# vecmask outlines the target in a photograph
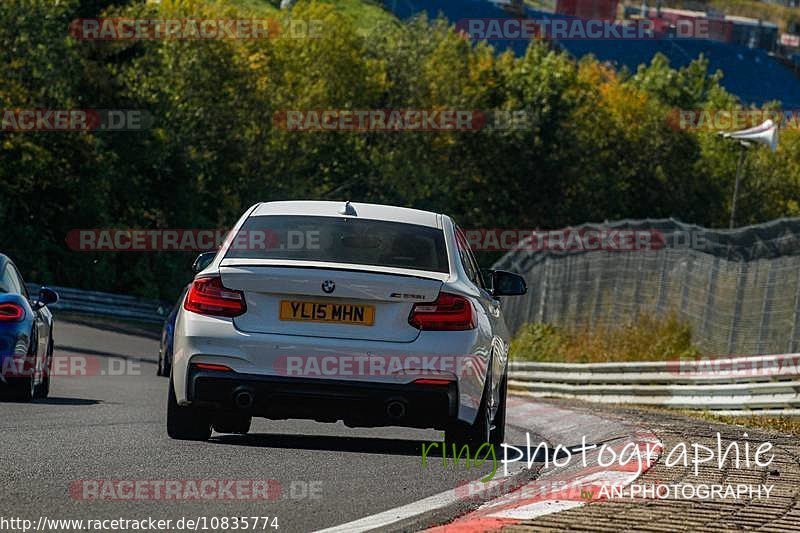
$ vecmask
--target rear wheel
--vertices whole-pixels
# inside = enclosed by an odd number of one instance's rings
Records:
[[[171,374],[171,354],[165,350],[162,365],[162,371],[161,375],[169,377]]]
[[[459,447],[465,445],[472,447],[480,447],[482,444],[490,442],[491,434],[491,429],[490,410],[488,404],[488,400],[490,392],[491,375],[487,376],[486,383],[476,418],[474,424],[469,424],[459,421],[452,427],[446,431],[445,440],[447,444],[455,444]]]
[[[491,410],[488,404],[491,391],[491,364],[475,423],[471,424],[460,422],[446,432],[445,439],[447,444],[453,443],[459,446],[466,444],[472,447],[479,447],[486,443],[494,445],[496,450],[504,441],[506,412],[507,380],[507,370],[500,385],[498,405],[493,420],[491,414]]]
[[[245,434],[249,432],[251,424],[252,418],[251,416],[244,415],[237,413],[229,413],[220,413],[215,419],[213,423],[213,429],[219,433]]]
[[[33,376],[26,376],[16,380],[10,388],[9,395],[11,400],[21,402],[30,402],[35,396],[35,391]]]
[[[500,385],[499,397],[497,409],[493,422],[494,427],[491,432],[491,437],[490,442],[495,445],[496,450],[504,442],[505,438],[506,410],[507,404],[508,376],[508,372],[507,369]]]
[[[52,342],[49,344],[45,362],[42,380],[35,390],[35,398],[45,399],[49,396],[50,388],[50,378],[52,370],[52,363],[53,347]]]
[[[194,407],[189,406],[187,407],[178,405],[176,398],[172,377],[169,378],[169,386],[167,412],[167,433],[172,439],[203,441],[208,440],[211,434],[211,426],[208,414]]]
[[[31,402],[36,395],[36,389],[34,377],[34,371],[37,361],[36,352],[27,356],[20,369],[21,377],[15,377],[10,384],[9,391],[9,396],[12,401],[25,402]],[[35,339],[31,341],[31,348],[36,351],[37,347]]]

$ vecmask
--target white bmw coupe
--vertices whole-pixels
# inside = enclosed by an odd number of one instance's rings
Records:
[[[253,416],[271,419],[301,418],[327,422],[342,421],[350,427],[396,426],[444,429],[448,441],[471,444],[503,442],[506,409],[508,336],[500,297],[525,294],[524,278],[504,271],[481,271],[462,232],[449,216],[414,209],[348,202],[290,201],[255,204],[241,217],[219,251],[201,255],[195,263],[195,277],[177,317],[167,419],[168,435],[175,439],[207,440],[213,429],[222,433],[248,433]]]

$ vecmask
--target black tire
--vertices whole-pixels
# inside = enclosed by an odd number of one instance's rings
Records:
[[[474,424],[468,424],[460,421],[445,432],[445,441],[447,445],[454,444],[458,447],[467,445],[471,448],[480,446],[485,443],[490,442],[490,411],[488,407],[488,395],[490,381],[490,377],[488,376],[476,418]]]
[[[164,375],[162,369],[162,354],[160,349],[159,352],[157,366],[157,370],[156,375],[158,376],[162,376]]]
[[[171,376],[171,359],[169,362],[168,360],[166,356],[165,355],[162,365],[162,376],[167,376],[167,377]]]
[[[35,393],[35,397],[41,399],[45,399],[49,396],[50,390],[50,381],[52,370],[52,363],[53,347],[52,340],[48,347],[48,349],[45,364],[45,374],[41,382],[37,387]]]
[[[9,399],[13,401],[26,403],[32,401],[35,396],[33,376],[27,376],[21,378],[15,379],[9,390]]]
[[[500,385],[500,399],[493,421],[491,417],[491,411],[488,405],[491,380],[491,372],[487,377],[486,383],[476,419],[472,425],[460,422],[447,431],[445,435],[446,444],[455,444],[459,447],[466,444],[472,448],[477,448],[486,443],[494,444],[496,452],[500,444],[504,442],[506,410],[507,380],[507,370]]]
[[[507,405],[508,375],[507,369],[500,385],[499,400],[493,423],[494,428],[492,429],[490,441],[495,447],[496,452],[500,451],[499,449],[500,445],[504,442],[505,438],[506,413]]]
[[[32,401],[36,396],[37,389],[34,385],[34,369],[36,365],[36,352],[27,356],[33,360],[29,364],[25,363],[22,368],[22,376],[13,378],[10,384],[8,398],[13,401],[26,403]],[[34,338],[31,342],[32,350],[36,350],[38,346]]]
[[[181,440],[204,441],[208,440],[211,434],[211,426],[209,417],[206,413],[196,408],[179,406],[176,399],[172,378],[170,377],[169,382],[169,386],[167,412],[167,432],[169,436],[174,439]]]
[[[213,429],[219,433],[246,434],[249,432],[252,420],[251,416],[244,415],[236,413],[224,413],[214,420],[213,425]]]

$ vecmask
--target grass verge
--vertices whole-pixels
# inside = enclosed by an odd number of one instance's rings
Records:
[[[791,435],[800,436],[800,417],[784,416],[722,416],[710,411],[702,411],[682,409],[671,409],[663,407],[637,405],[633,404],[618,404],[619,407],[634,407],[641,410],[660,413],[677,414],[692,418],[738,426],[746,428],[751,428]]]
[[[672,313],[663,318],[643,314],[635,320],[606,329],[598,328],[569,329],[541,323],[532,323],[523,327],[511,342],[510,352],[512,360],[581,363],[631,361],[649,361],[697,358],[702,352],[692,344],[691,327]]]

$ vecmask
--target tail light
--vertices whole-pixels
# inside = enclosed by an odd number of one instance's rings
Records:
[[[243,292],[226,288],[219,276],[197,278],[193,283],[184,302],[184,309],[202,315],[229,317],[236,317],[246,312],[246,305]]]
[[[445,330],[450,331],[475,329],[476,325],[473,309],[469,300],[461,296],[441,292],[435,302],[415,304],[409,317],[409,324],[420,330]]]
[[[202,363],[194,363],[192,366],[200,370],[218,371],[227,372],[231,372],[232,370],[231,368],[225,365],[218,364]]]
[[[412,383],[420,385],[442,386],[446,386],[451,385],[452,381],[447,379],[425,378],[419,378]]]
[[[22,320],[25,315],[25,310],[19,305],[15,303],[4,303],[0,305],[0,322],[17,322]]]

